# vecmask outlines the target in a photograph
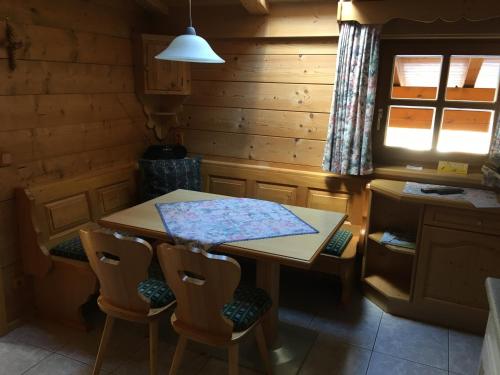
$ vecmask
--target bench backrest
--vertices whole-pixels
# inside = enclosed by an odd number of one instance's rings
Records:
[[[22,253],[24,272],[29,275],[42,276],[46,274],[52,265],[49,253],[50,248],[63,241],[72,237],[78,236],[78,231],[91,225],[100,218],[132,205],[136,200],[136,169],[130,166],[104,171],[98,174],[68,179],[48,184],[31,186],[27,188],[17,188],[15,192],[19,238],[19,245]]]

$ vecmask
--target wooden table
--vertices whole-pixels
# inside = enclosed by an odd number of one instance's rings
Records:
[[[303,268],[309,268],[329,240],[343,223],[346,217],[345,213],[340,213],[293,206],[283,205],[303,220],[315,228],[320,233],[289,236],[229,243],[219,246],[217,251],[255,259],[257,266],[257,286],[266,290],[273,301],[273,305],[267,317],[264,321],[264,330],[269,344],[274,343],[277,333],[279,297],[280,264]],[[171,240],[164,227],[161,219],[154,204],[159,203],[213,199],[230,198],[226,196],[180,189],[146,202],[110,215],[99,220],[99,224],[105,227],[124,231],[133,234],[167,241]]]

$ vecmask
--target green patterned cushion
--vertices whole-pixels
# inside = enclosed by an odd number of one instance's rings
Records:
[[[247,329],[269,310],[272,304],[272,301],[265,291],[259,288],[241,286],[236,289],[233,297],[233,301],[225,305],[223,309],[224,315],[234,323],[234,331],[238,332]]]
[[[50,250],[50,254],[66,258],[88,262],[88,259],[84,251],[83,246],[81,242],[79,236],[69,239],[58,244]]]
[[[335,256],[340,257],[350,241],[353,236],[352,232],[343,229],[339,229],[334,235],[326,246],[323,252],[327,254]]]
[[[138,284],[138,292],[150,300],[150,306],[153,308],[158,308],[163,307],[169,304],[175,300],[175,296],[165,282],[158,280],[153,279],[149,279]]]

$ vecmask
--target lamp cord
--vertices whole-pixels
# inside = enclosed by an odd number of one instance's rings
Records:
[[[192,27],[192,17],[191,4],[191,0],[189,0],[189,17],[190,27]]]

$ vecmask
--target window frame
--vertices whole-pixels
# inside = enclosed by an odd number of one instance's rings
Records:
[[[446,101],[445,96],[451,55],[500,55],[498,40],[490,39],[436,39],[432,40],[412,39],[383,39],[380,44],[379,71],[373,129],[373,156],[377,165],[403,165],[415,163],[431,168],[436,168],[438,160],[443,160],[468,163],[472,167],[480,167],[489,156],[456,152],[442,153],[437,151],[437,144],[444,108],[452,108],[486,110],[494,110],[493,129],[497,123],[500,110],[500,82],[497,88],[497,97],[495,103],[482,102]],[[396,55],[439,55],[443,56],[437,100],[419,99],[391,99],[393,80],[393,68],[394,60]],[[389,105],[404,106],[436,107],[433,132],[432,148],[428,151],[418,151],[384,145],[389,109]]]

